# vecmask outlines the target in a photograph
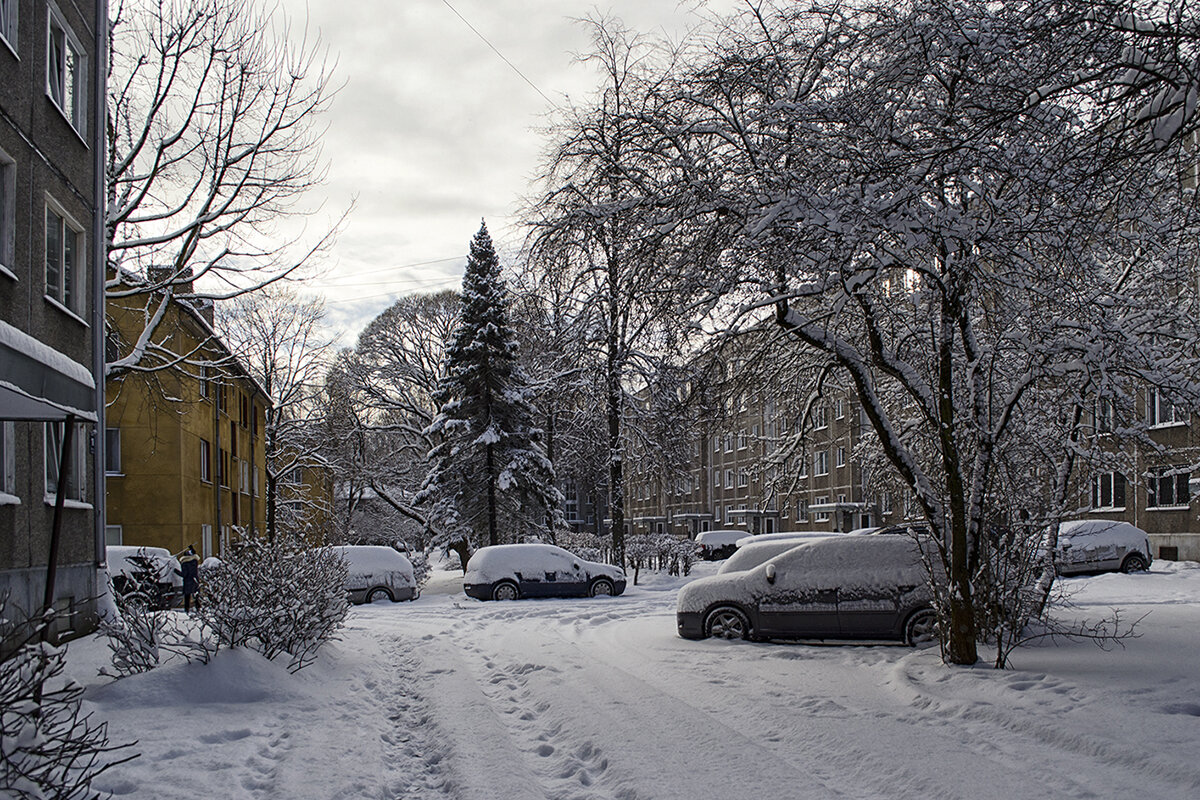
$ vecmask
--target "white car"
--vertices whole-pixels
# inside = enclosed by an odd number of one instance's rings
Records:
[[[1078,520],[1061,523],[1059,530],[1058,545],[1055,551],[1055,566],[1058,573],[1064,575],[1118,571],[1125,573],[1148,570],[1152,561],[1150,546],[1146,532],[1127,522],[1103,520]]]
[[[181,594],[183,581],[178,571],[179,563],[166,548],[158,547],[142,547],[127,545],[111,545],[106,547],[106,558],[108,573],[111,578],[114,591],[123,596],[139,588],[144,594],[148,592],[152,595],[149,599],[153,608],[170,608]]]
[[[342,545],[326,548],[341,555],[348,567],[346,588],[351,602],[356,604],[371,603],[385,598],[393,602],[416,599],[419,595],[411,562],[392,547],[381,546]]]
[[[805,534],[775,538],[767,538],[761,541],[743,539],[739,543],[737,551],[724,562],[718,570],[717,574],[746,571],[762,564],[778,555],[811,542],[825,539],[837,534]]]
[[[747,537],[748,533],[744,530],[710,530],[700,532],[696,537],[695,542],[698,555],[705,560],[718,560],[726,558],[732,554],[737,548],[739,540]]]
[[[463,580],[465,595],[482,600],[511,600],[523,597],[549,597],[610,596],[622,594],[626,587],[626,576],[622,569],[612,565],[586,560],[562,548],[549,544],[528,543],[491,546],[480,548],[469,559]]]

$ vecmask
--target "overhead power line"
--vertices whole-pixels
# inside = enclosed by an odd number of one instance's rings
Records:
[[[557,109],[558,105],[552,100],[517,67],[478,30],[447,0],[441,1],[482,41],[509,67],[552,106]]]

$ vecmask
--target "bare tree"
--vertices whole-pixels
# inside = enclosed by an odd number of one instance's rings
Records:
[[[255,0],[122,0],[112,8],[109,78],[106,250],[108,255],[106,292],[111,301],[141,312],[145,322],[136,338],[110,343],[109,376],[190,366],[206,360],[203,347],[188,351],[158,327],[172,300],[181,299],[198,306],[236,297],[291,276],[330,243],[337,224],[315,235],[281,233],[301,226],[311,211],[301,204],[304,194],[324,178],[318,119],[332,100],[331,67],[318,42],[295,35],[282,11]]]
[[[272,400],[265,410],[264,446],[266,462],[265,491],[268,537],[273,540],[280,529],[281,501],[304,503],[308,508],[301,518],[328,518],[333,510],[324,506],[322,499],[311,492],[295,491],[294,482],[285,478],[299,468],[327,468],[320,451],[316,415],[320,412],[315,398],[328,367],[333,343],[323,329],[324,302],[316,298],[305,299],[292,288],[272,286],[237,298],[218,317],[218,329],[231,351],[238,354]],[[289,533],[298,534],[295,526],[303,520],[287,518]]]

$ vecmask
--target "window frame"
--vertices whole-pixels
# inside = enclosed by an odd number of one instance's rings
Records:
[[[16,203],[16,181],[17,161],[0,147],[0,274],[16,281],[20,280],[15,271],[16,221],[15,213]]]
[[[205,483],[212,483],[212,452],[211,443],[206,439],[200,437],[200,480]]]
[[[1091,482],[1091,511],[1122,511],[1126,509],[1128,484],[1123,473],[1116,470],[1093,474]],[[1105,492],[1105,479],[1107,479],[1107,487],[1108,503],[1103,503]],[[1120,502],[1118,503],[1118,493]]]
[[[45,299],[85,325],[87,290],[87,235],[84,229],[57,200],[47,193],[45,197],[43,221],[42,276]],[[58,284],[53,291],[50,282],[50,252],[51,214],[57,219],[53,226],[58,235],[57,253],[58,265]],[[67,238],[68,230],[74,237],[74,247],[70,265],[68,265]]]
[[[1167,466],[1154,468],[1146,475],[1147,503],[1147,510],[1173,510],[1190,508],[1190,491],[1189,487],[1190,471],[1180,471],[1175,468]],[[1170,498],[1164,498],[1164,487],[1171,487]],[[1165,499],[1174,502],[1161,502]]]
[[[838,446],[836,450],[835,459],[835,467],[840,468],[844,468],[846,465],[846,450],[844,446]]]
[[[59,469],[62,443],[65,436],[65,422],[43,422],[43,484],[45,500],[49,504],[55,503],[58,495],[60,478]],[[86,452],[87,442],[86,430],[83,423],[75,423],[76,428],[72,440],[72,449],[69,478],[65,500],[69,503],[87,504]],[[50,473],[53,466],[53,477]]]
[[[0,39],[9,49],[14,57],[19,60],[19,55],[17,51],[17,45],[19,38],[19,26],[20,22],[19,11],[20,4],[18,0],[0,0]]]
[[[87,132],[87,94],[89,61],[87,51],[54,1],[47,2],[47,24],[45,93],[51,102],[81,139],[85,139]],[[55,46],[61,51],[55,56]]]
[[[121,428],[105,427],[105,475],[122,475],[121,456]]]
[[[821,512],[814,512],[813,519],[816,522],[826,522],[831,520],[831,513],[827,511],[823,511]],[[827,505],[829,502],[829,496],[821,496],[816,498],[816,505]]]
[[[5,501],[1,504],[19,504],[20,500],[16,493],[15,448],[15,421],[0,421],[0,500]]]
[[[813,472],[816,477],[824,476],[829,474],[829,454],[828,450],[819,450],[814,451],[813,464]]]
[[[1150,428],[1164,428],[1185,425],[1189,424],[1190,412],[1185,407],[1177,405],[1164,396],[1164,391],[1157,387],[1151,387],[1146,390],[1146,418]],[[1164,417],[1164,406],[1167,412]]]

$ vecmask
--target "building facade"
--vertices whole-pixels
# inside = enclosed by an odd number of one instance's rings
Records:
[[[49,603],[59,611],[52,634],[78,633],[94,627],[97,566],[102,561],[103,479],[97,467],[104,446],[95,434],[102,421],[103,250],[104,84],[106,2],[65,3],[54,0],[0,0],[0,594],[8,594],[9,614],[35,614]]]
[[[107,488],[106,543],[164,547],[174,554],[192,544],[203,557],[219,556],[243,535],[265,534],[266,507],[263,497],[265,475],[264,412],[270,398],[212,330],[211,306],[197,306],[190,301],[172,298],[155,333],[175,353],[190,354],[185,363],[144,375],[134,371],[107,382],[106,461],[104,466]],[[118,356],[143,331],[145,294],[109,300],[110,350]]]

